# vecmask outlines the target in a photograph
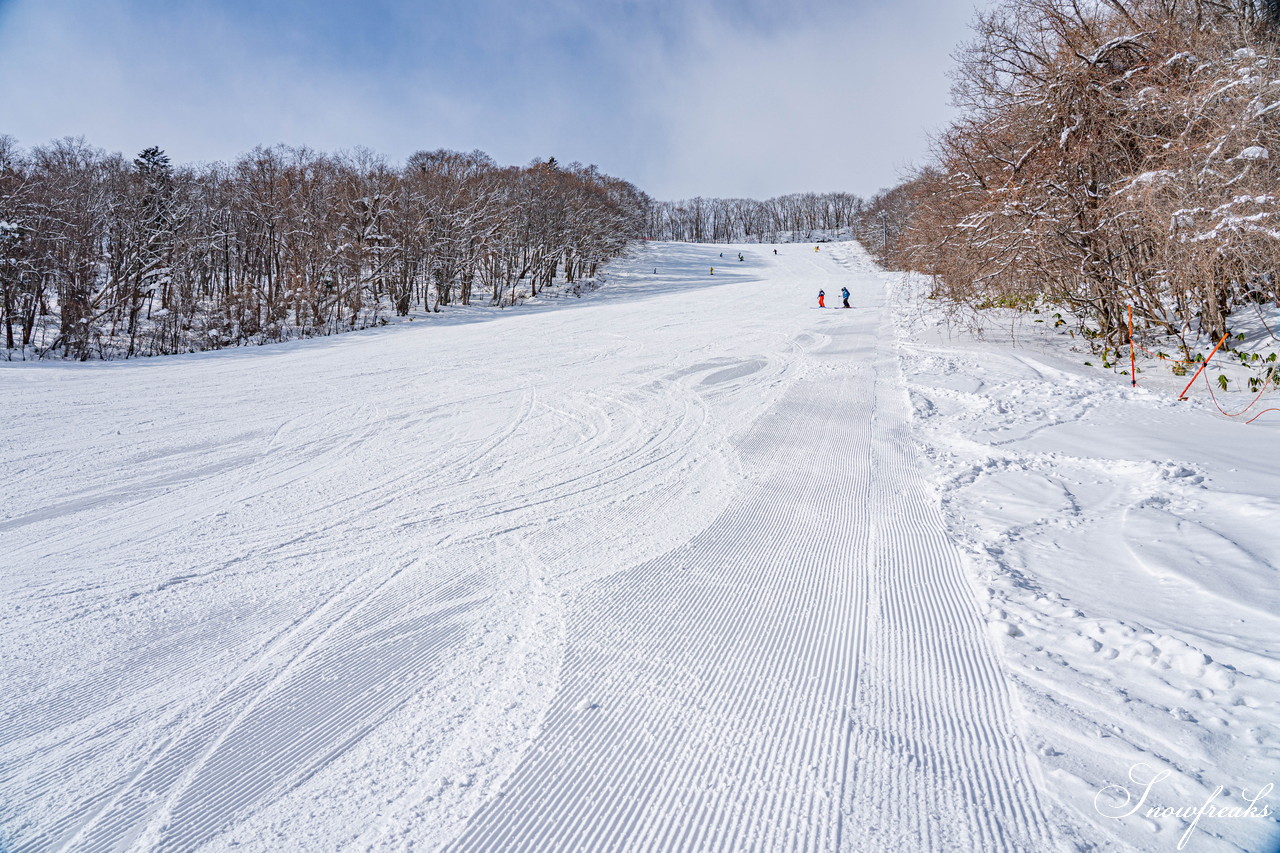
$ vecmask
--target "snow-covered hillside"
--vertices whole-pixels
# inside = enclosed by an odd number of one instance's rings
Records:
[[[1279,623],[1275,424],[1232,424],[1158,392],[1133,391],[1051,352],[951,337],[912,300],[910,282],[876,269],[855,243],[769,246],[652,245],[610,266],[608,287],[587,296],[279,346],[123,363],[0,366],[5,501],[0,511],[0,850],[374,849],[535,850],[1173,850],[1189,820],[1147,809],[1198,807],[1221,785],[1216,805],[1238,806],[1278,776]],[[1272,816],[1202,817],[1184,850],[1268,850],[1280,836]],[[1133,815],[1115,801],[1120,787],[1164,770]],[[819,287],[832,307],[850,288],[853,310],[816,308]]]

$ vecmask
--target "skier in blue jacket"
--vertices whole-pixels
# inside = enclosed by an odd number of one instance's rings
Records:
[[[850,308],[849,301],[850,292],[848,291],[847,287],[842,287],[841,293],[843,301],[843,308]]]

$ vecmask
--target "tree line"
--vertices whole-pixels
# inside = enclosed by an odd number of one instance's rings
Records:
[[[650,205],[647,214],[645,236],[651,240],[691,242],[785,242],[789,240],[808,241],[821,232],[832,232],[853,227],[858,220],[863,206],[862,198],[848,193],[797,193],[759,201],[750,199],[697,197],[690,200],[660,202]]]
[[[1175,335],[1202,332],[1215,339],[1227,332],[1227,316],[1237,308],[1280,300],[1280,181],[1275,160],[1280,157],[1280,49],[1277,38],[1277,3],[1256,0],[998,0],[976,17],[973,40],[959,52],[953,94],[961,116],[936,138],[935,158],[902,185],[870,199],[859,229],[864,242],[889,264],[935,275],[937,295],[957,305],[1027,307],[1043,300],[1070,308],[1088,323],[1090,332],[1115,345],[1125,335],[1129,305],[1138,325]]]
[[[229,163],[176,166],[160,148],[149,148],[131,160],[70,138],[26,150],[0,135],[0,332],[8,356],[51,353],[85,360],[176,353],[326,334],[384,323],[388,315],[482,300],[495,306],[537,294],[554,281],[579,285],[644,232],[650,200],[633,185],[590,166],[558,164],[553,158],[523,167],[501,167],[483,152],[419,151],[398,166],[367,150],[331,155],[296,147],[259,147]]]

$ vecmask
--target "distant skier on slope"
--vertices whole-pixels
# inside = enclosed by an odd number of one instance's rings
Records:
[[[778,253],[777,249],[775,247],[773,250],[773,254],[777,255]]]
[[[714,275],[714,267],[711,267],[710,270],[710,275]]]
[[[842,287],[841,293],[843,302],[843,308],[850,308],[849,301],[850,293],[846,287]]]
[[[742,253],[739,253],[738,258],[740,262],[744,262],[744,257]]]
[[[820,308],[825,308],[825,292],[820,289],[818,296],[818,304]]]

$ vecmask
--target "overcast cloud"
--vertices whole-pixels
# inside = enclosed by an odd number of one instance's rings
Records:
[[[784,192],[846,190],[868,195],[896,181],[902,169],[926,156],[927,134],[947,121],[949,55],[966,35],[974,0],[872,2],[721,0],[702,2],[603,0],[483,0],[461,3],[367,0],[361,2],[134,0],[0,0],[0,130],[31,146],[70,134],[127,154],[158,144],[179,162],[229,159],[259,144],[290,143],[327,151],[364,145],[398,160],[421,148],[483,149],[503,163],[525,163],[537,156],[594,163],[663,199],[697,195],[766,197]]]

